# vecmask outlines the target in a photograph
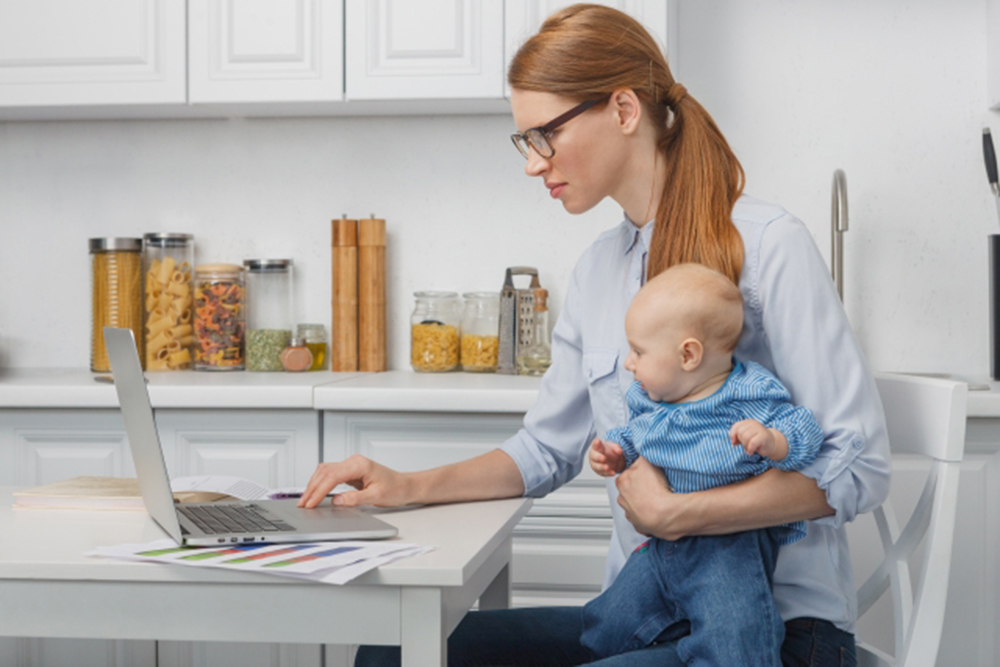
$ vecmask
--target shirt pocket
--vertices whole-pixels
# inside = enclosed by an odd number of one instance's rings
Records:
[[[594,348],[583,350],[583,372],[588,384],[589,397],[596,430],[599,437],[604,437],[608,429],[626,424],[627,419],[624,399],[618,377],[618,368],[619,350],[610,348]]]

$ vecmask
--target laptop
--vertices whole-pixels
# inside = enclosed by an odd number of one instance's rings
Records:
[[[297,499],[178,504],[174,500],[133,333],[130,329],[104,327],[104,338],[142,496],[149,515],[179,544],[197,546],[216,546],[233,543],[271,543],[360,539],[380,539],[394,537],[398,532],[395,527],[357,509],[335,507],[328,504],[312,509],[298,508]]]

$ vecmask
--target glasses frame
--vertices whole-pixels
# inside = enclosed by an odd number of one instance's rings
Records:
[[[548,140],[554,130],[598,104],[607,100],[611,96],[603,98],[584,101],[543,125],[527,129],[522,133],[515,133],[511,135],[511,139],[517,149],[526,159],[530,157],[528,149],[533,149],[540,156],[545,159],[551,159],[555,154],[555,149]],[[542,151],[541,147],[547,147],[549,151]]]

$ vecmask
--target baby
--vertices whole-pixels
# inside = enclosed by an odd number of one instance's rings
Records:
[[[699,264],[680,264],[654,277],[638,292],[626,315],[625,325],[630,351],[624,366],[636,377],[626,396],[631,420],[592,443],[589,457],[592,468],[603,477],[616,475],[641,456],[663,469],[674,492],[689,493],[739,481],[771,469],[799,470],[816,459],[824,434],[809,410],[790,404],[790,395],[777,378],[757,363],[732,360],[743,324],[742,296],[737,286],[720,273]],[[582,641],[599,659],[640,648],[655,641],[681,636],[677,651],[687,665],[779,665],[784,626],[772,596],[771,583],[779,546],[805,537],[804,521],[788,525],[718,536],[691,536],[674,541],[652,538],[634,551],[612,586],[585,606]]]

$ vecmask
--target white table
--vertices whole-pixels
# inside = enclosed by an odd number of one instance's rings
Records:
[[[532,505],[530,499],[512,499],[379,512],[379,517],[399,528],[397,540],[438,547],[428,554],[386,565],[344,586],[300,582],[273,576],[85,557],[81,554],[97,546],[151,541],[165,536],[145,512],[99,512],[62,510],[12,509],[12,487],[0,487],[0,636],[104,638],[151,640],[272,642],[401,645],[403,666],[446,665],[446,639],[478,598],[482,610],[509,606],[512,530]]]

